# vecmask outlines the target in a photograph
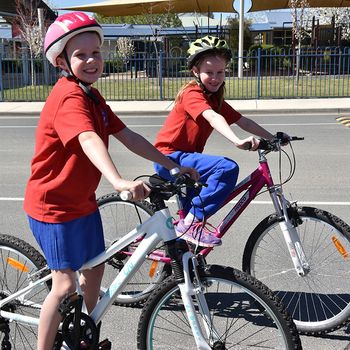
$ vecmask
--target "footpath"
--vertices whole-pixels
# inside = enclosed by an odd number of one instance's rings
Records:
[[[243,114],[263,114],[300,113],[325,113],[350,114],[350,98],[328,98],[326,99],[286,99],[264,100],[226,100],[235,109]],[[173,101],[109,101],[108,103],[112,109],[118,116],[137,115],[167,115],[173,106]],[[45,102],[0,102],[0,116],[20,115],[38,116]]]

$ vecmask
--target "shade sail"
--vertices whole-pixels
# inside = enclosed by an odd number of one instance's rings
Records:
[[[289,0],[252,0],[252,5],[249,11],[250,12],[266,10],[270,10],[279,9],[289,8]],[[310,7],[350,7],[350,0],[308,0]]]
[[[218,12],[236,12],[233,7],[233,0],[155,0],[141,0],[137,1],[133,0],[110,0],[105,2],[87,4],[85,5],[60,8],[66,10],[78,10],[82,11],[95,12],[105,16],[127,16],[147,14],[154,14],[171,12],[172,13],[182,13],[195,12],[199,13]]]

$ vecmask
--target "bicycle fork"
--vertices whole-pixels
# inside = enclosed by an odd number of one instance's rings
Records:
[[[225,349],[224,343],[220,344],[220,337],[213,324],[210,315],[210,313],[204,293],[204,287],[199,276],[198,267],[200,266],[196,256],[191,251],[187,251],[182,254],[182,261],[172,259],[172,265],[176,277],[182,281],[178,284],[185,310],[196,344],[198,350],[210,350],[214,348],[217,349]],[[204,331],[207,337],[204,336],[201,325],[204,325]],[[202,322],[201,323],[197,315],[199,313]],[[205,339],[209,339],[209,344]],[[182,271],[178,271],[180,267]]]
[[[285,241],[293,263],[295,269],[299,276],[306,276],[310,271],[310,266],[308,262],[301,243],[299,235],[296,228],[299,223],[298,221],[297,208],[296,203],[291,203],[287,200],[285,198],[282,193],[279,189],[275,189],[274,193],[270,192],[276,211],[280,218],[279,225],[283,234]],[[280,201],[277,200],[277,196],[279,197]]]

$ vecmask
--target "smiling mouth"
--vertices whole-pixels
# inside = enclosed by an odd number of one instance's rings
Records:
[[[85,73],[92,74],[97,72],[98,71],[97,68],[92,69],[91,67],[90,69],[84,70]]]

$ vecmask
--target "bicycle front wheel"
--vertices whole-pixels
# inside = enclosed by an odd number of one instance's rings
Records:
[[[28,286],[33,282],[43,277],[50,272],[46,267],[46,262],[42,255],[34,248],[27,243],[18,238],[7,235],[0,235],[0,296],[2,300],[22,289]],[[25,350],[37,349],[37,326],[23,323],[15,320],[11,320],[0,317],[0,343],[2,349]],[[3,306],[2,310],[36,318],[39,318],[41,306],[50,289],[50,282],[47,282],[29,291]]]
[[[121,200],[120,196],[116,193],[112,193],[99,198],[98,203],[102,221],[106,248],[108,247],[154,214],[152,206],[148,201],[140,201],[134,202]],[[145,261],[115,300],[115,304],[125,306],[135,306],[145,301],[155,286],[169,275],[169,269],[165,267],[162,262],[149,259]],[[110,260],[106,262],[106,268],[102,283],[102,286],[106,285],[110,285],[110,283],[124,266],[130,256],[136,248],[141,237],[124,250],[115,254]],[[158,253],[164,256],[164,250],[159,249]]]
[[[199,274],[204,288],[204,293],[209,309],[211,324],[203,324],[203,319],[199,314],[198,304],[195,295],[193,298],[198,317],[201,322],[202,330],[211,349],[278,349],[282,350],[301,349],[301,343],[295,326],[291,318],[286,312],[283,305],[273,293],[264,285],[252,277],[232,268],[214,265],[206,266],[205,271]],[[174,277],[170,277],[152,293],[142,311],[138,328],[138,350],[177,349],[197,349],[180,294],[178,284]],[[215,344],[211,333],[215,328],[216,336]]]
[[[274,213],[263,220],[254,230],[248,240],[243,255],[243,270],[253,275],[274,291],[286,306],[300,332],[312,334],[319,334],[337,329],[347,322],[350,316],[350,227],[339,218],[323,210],[309,207],[298,207],[297,213],[302,223],[296,227],[310,270],[305,276],[299,276],[296,272],[283,236],[279,226],[279,219]]]

